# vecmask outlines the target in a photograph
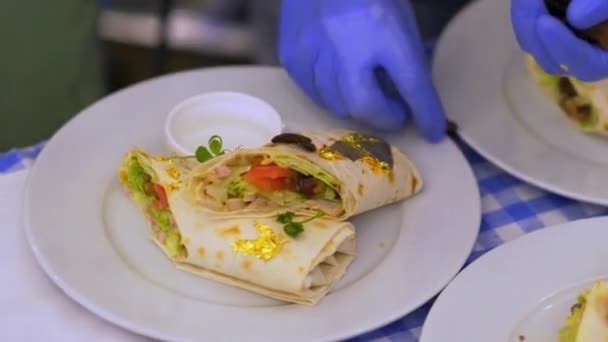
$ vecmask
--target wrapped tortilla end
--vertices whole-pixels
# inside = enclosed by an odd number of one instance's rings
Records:
[[[330,256],[324,260],[324,263],[332,266],[336,266],[337,265],[337,261],[335,257],[334,256]]]
[[[309,288],[316,286],[323,286],[328,284],[328,281],[320,267],[316,267],[310,274],[307,278],[306,281],[305,286]]]
[[[341,244],[340,245],[337,249],[338,252],[349,255],[355,255],[356,251],[356,243],[354,239],[350,240],[347,240]]]

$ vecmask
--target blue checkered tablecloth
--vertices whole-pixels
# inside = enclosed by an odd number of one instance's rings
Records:
[[[479,235],[472,253],[467,262],[469,264],[485,253],[497,246],[530,232],[549,226],[575,220],[608,214],[608,209],[582,203],[551,194],[526,184],[495,167],[463,143],[458,138],[454,138],[473,168],[481,193],[483,215]],[[397,321],[369,333],[350,339],[349,342],[370,341],[418,341],[424,321],[434,300],[433,300],[411,314]],[[35,159],[45,144],[41,144],[27,149],[13,150],[0,155],[0,174],[12,172],[29,166]]]

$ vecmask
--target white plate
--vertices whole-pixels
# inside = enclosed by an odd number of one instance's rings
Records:
[[[464,140],[485,157],[508,172],[528,182],[550,191],[572,198],[597,204],[608,205],[608,184],[605,180],[605,173],[608,166],[608,139],[584,134],[572,127],[558,107],[549,101],[527,73],[524,56],[516,42],[510,20],[510,1],[500,0],[478,0],[461,12],[448,26],[438,45],[434,62],[434,78],[448,114],[460,126],[460,134]]]
[[[163,122],[170,109],[184,98],[206,91],[238,91],[260,97],[275,107],[283,116],[288,128],[313,129],[348,126],[346,122],[334,121],[303,96],[280,69],[256,67],[210,69],[178,74],[142,83],[111,96],[89,108],[63,128],[48,144],[31,172],[25,199],[25,220],[27,235],[38,260],[51,278],[71,297],[98,315],[120,326],[145,335],[169,340],[261,340],[265,341],[334,340],[350,337],[384,325],[409,313],[437,294],[462,267],[474,244],[480,221],[480,202],[476,183],[468,165],[454,143],[448,140],[438,145],[428,145],[414,133],[399,133],[387,138],[408,152],[419,166],[426,183],[423,193],[409,201],[381,209],[354,219],[360,240],[359,256],[339,286],[316,307],[285,305],[251,293],[217,284],[175,269],[148,237],[148,227],[137,209],[122,192],[117,181],[117,168],[125,152],[136,144],[152,152],[163,152]]]
[[[421,342],[467,341],[520,342],[519,336],[525,337],[525,342],[553,342],[558,340],[557,335],[581,290],[592,287],[594,280],[608,277],[608,250],[605,245],[608,238],[608,217],[573,222],[535,232],[503,245],[484,255],[460,273],[438,298],[428,316],[422,331]]]

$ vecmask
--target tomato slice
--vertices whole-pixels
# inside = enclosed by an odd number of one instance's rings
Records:
[[[166,192],[162,185],[154,183],[154,189],[156,193],[157,197],[153,204],[157,209],[167,209],[168,207],[168,200]]]
[[[266,166],[258,166],[243,175],[244,179],[249,183],[258,189],[264,192],[268,192],[286,190],[290,189],[294,187],[293,176],[293,171],[276,165],[270,165]]]
[[[270,192],[277,191],[288,190],[293,188],[292,183],[289,178],[279,178],[275,179],[263,178],[254,179],[248,180],[249,183],[259,190],[263,192]]]
[[[258,166],[254,168],[250,171],[246,173],[249,177],[256,178],[268,178],[272,179],[281,178],[286,178],[292,176],[293,172],[289,169],[285,168],[275,165],[269,165],[265,166]]]

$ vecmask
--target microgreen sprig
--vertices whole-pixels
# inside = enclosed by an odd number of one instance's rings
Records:
[[[188,159],[195,158],[198,162],[203,163],[215,157],[225,154],[226,150],[222,149],[223,145],[222,138],[218,135],[213,135],[208,142],[208,147],[202,145],[197,148],[195,152],[195,155],[191,156],[185,156],[180,159]]]
[[[195,156],[198,161],[202,163],[207,161],[213,158],[213,157],[223,155],[224,151],[222,150],[223,142],[221,137],[217,135],[213,135],[208,142],[208,148],[204,146],[199,146],[196,151]]]
[[[303,221],[298,221],[300,222],[293,221],[294,213],[292,212],[287,212],[277,215],[277,221],[283,225],[283,229],[285,233],[291,237],[295,238],[304,231],[304,224],[305,224],[323,216],[325,214],[319,211],[316,215]]]

